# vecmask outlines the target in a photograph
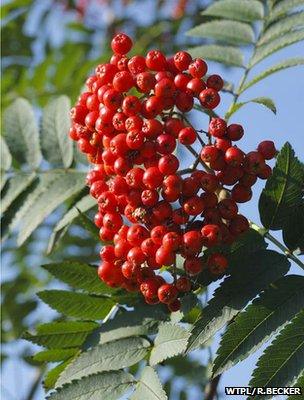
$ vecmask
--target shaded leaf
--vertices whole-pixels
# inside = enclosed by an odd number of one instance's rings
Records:
[[[115,372],[105,372],[85,377],[70,384],[65,385],[49,395],[46,399],[55,400],[76,400],[74,399],[83,400],[116,400],[119,398],[133,385],[134,379],[131,375],[123,371],[117,371]]]
[[[301,204],[303,183],[304,179],[303,168],[295,155],[291,145],[287,142],[283,147],[277,157],[277,161],[272,174],[268,179],[259,199],[259,208],[260,216],[263,226],[269,229],[276,230],[282,229],[285,223],[292,213],[295,208]]]
[[[13,157],[21,163],[26,163],[33,169],[38,167],[42,159],[39,142],[39,133],[33,110],[28,101],[22,98],[18,98],[4,111],[3,118],[3,132],[8,146]]]
[[[31,184],[36,176],[36,173],[32,173],[28,174],[20,172],[21,173],[16,173],[13,177],[9,179],[6,185],[4,192],[2,196],[1,209],[3,213],[4,213],[15,199]]]
[[[50,101],[44,109],[42,119],[41,141],[42,151],[44,156],[50,163],[63,165],[66,169],[70,166],[73,160],[73,143],[68,134],[70,123],[70,117],[69,113],[71,105],[67,96],[60,96]]]
[[[99,320],[104,318],[108,313],[115,302],[109,298],[103,298],[95,296],[91,296],[86,294],[60,290],[47,290],[37,293],[38,297],[53,309],[65,315],[77,318],[82,318],[88,320]]]
[[[34,334],[27,332],[23,335],[23,338],[32,342],[36,344],[50,348],[67,348],[79,346],[83,344],[88,334],[98,327],[98,324],[94,322],[86,322],[71,321],[67,322],[55,322],[43,324],[36,327],[36,333]]]
[[[99,230],[97,227],[90,218],[89,218],[84,214],[78,210],[79,216],[80,217],[78,217],[82,225],[87,231],[89,234],[90,232],[91,237],[99,243],[106,244],[105,242],[101,242],[101,240],[99,234]]]
[[[55,349],[45,350],[37,353],[31,358],[35,361],[42,362],[55,362],[64,361],[74,356],[80,350],[77,348],[72,348],[64,349],[60,348],[62,349]]]
[[[167,359],[175,356],[184,352],[187,346],[187,342],[189,338],[190,333],[177,325],[174,325],[167,323],[160,325],[158,333],[155,339],[154,346],[151,352],[150,359],[150,365],[155,365]]]
[[[284,242],[288,248],[293,251],[299,249],[303,254],[304,250],[304,204],[301,204],[301,206],[294,209],[286,221],[283,227],[283,238]]]
[[[75,379],[80,379],[86,376],[102,372],[122,369],[134,365],[145,357],[151,344],[147,340],[136,337],[132,337],[106,343],[102,345],[96,346],[89,350],[79,355],[65,370],[61,375],[57,383],[57,386],[61,386]]]
[[[248,44],[253,43],[254,39],[254,32],[251,26],[246,23],[228,20],[215,20],[210,22],[205,22],[193,28],[187,32],[187,36],[191,36],[205,38],[203,37],[211,38],[231,44]]]
[[[95,199],[90,195],[85,195],[85,196],[80,199],[80,200],[76,202],[74,206],[66,212],[66,213],[60,220],[57,224],[54,229],[55,232],[59,231],[64,228],[72,222],[73,222],[75,218],[79,217],[79,212],[84,213],[92,208],[96,206],[96,199]]]
[[[130,399],[133,400],[168,400],[167,396],[162,387],[156,372],[152,367],[146,366],[143,370],[140,379],[137,384],[135,390]]]
[[[10,167],[12,162],[12,157],[4,138],[0,135],[0,157],[1,167],[0,165],[1,170],[9,170]]]
[[[84,185],[85,174],[83,172],[75,171],[62,171],[58,172],[54,171],[50,171],[41,176],[39,184],[30,196],[28,196],[27,200],[23,207],[19,211],[22,216],[22,224],[18,236],[18,245],[22,244],[45,218],[61,204],[66,200],[81,190]]]
[[[241,0],[243,1],[235,0],[221,0],[223,1],[214,2],[205,10],[202,13],[202,15],[215,16],[240,21],[251,22],[263,19],[264,14],[264,10],[263,6],[260,1],[252,0]]]
[[[294,385],[293,387],[298,388],[302,388],[303,391],[304,385],[304,374],[300,376],[297,381]],[[287,400],[297,400],[299,399],[299,395],[292,395],[288,397]]]
[[[201,318],[195,323],[189,340],[188,351],[192,350],[204,343],[236,315],[240,311],[245,307],[247,303],[272,282],[288,272],[290,264],[286,257],[273,251],[265,250],[261,250],[239,260],[239,274],[235,274],[225,279],[218,289],[215,290],[214,296],[209,302],[202,312]]]
[[[268,28],[259,40],[258,45],[262,45],[267,43],[283,35],[288,32],[301,28],[303,28],[304,22],[304,12],[299,12],[288,16],[272,25]]]
[[[293,385],[297,379],[304,371],[303,361],[304,357],[304,310],[302,310],[280,333],[266,349],[258,361],[249,384],[251,386],[273,387],[282,386],[284,387]],[[255,396],[256,399],[265,399],[265,396]]]
[[[47,390],[49,390],[55,387],[57,380],[59,376],[64,370],[67,366],[72,360],[72,357],[64,362],[49,370],[46,374],[43,381],[43,387]]]
[[[251,60],[249,67],[250,68],[257,64],[264,59],[268,57],[272,54],[284,48],[302,40],[304,40],[304,31],[296,31],[287,33],[281,37],[273,40],[270,42],[257,48],[255,54]]]
[[[213,45],[203,45],[187,49],[193,57],[197,57],[209,60],[218,62],[226,65],[230,65],[234,66],[243,67],[243,54],[238,48],[229,46]]]
[[[304,306],[304,277],[294,275],[290,275],[278,280],[248,306],[244,312],[240,313],[228,327],[221,340],[220,346],[217,352],[217,356],[214,362],[213,374],[217,375],[228,369],[254,352],[274,334],[293,318]]]
[[[275,73],[288,68],[300,65],[304,65],[304,58],[291,58],[293,59],[286,60],[275,65],[267,69],[251,80],[242,87],[241,92],[241,93],[258,82]]]
[[[62,261],[64,262],[56,263],[46,264],[41,267],[45,269],[55,277],[65,283],[76,289],[82,289],[95,294],[108,294],[115,293],[115,290],[106,285],[98,278],[97,269],[96,267],[88,264],[75,261]]]

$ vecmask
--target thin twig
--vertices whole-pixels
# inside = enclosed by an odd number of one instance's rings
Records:
[[[211,380],[207,386],[205,394],[205,400],[213,400],[217,395],[217,390],[221,376],[222,375],[219,375],[217,376]]]

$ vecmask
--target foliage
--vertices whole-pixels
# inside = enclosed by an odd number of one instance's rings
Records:
[[[68,110],[92,66],[102,61],[101,49],[94,53],[91,42],[98,29],[80,24],[70,24],[69,30],[80,33],[81,39],[66,43],[58,48],[47,45],[44,59],[36,64],[32,51],[33,37],[22,35],[16,27],[24,24],[33,6],[30,1],[13,1],[1,9],[5,20],[3,35],[8,44],[3,57],[24,56],[25,65],[14,62],[5,66],[3,84],[4,90],[3,103],[8,106],[4,113],[1,141],[2,207],[2,235],[5,242],[3,256],[13,255],[13,261],[17,268],[12,279],[4,282],[2,287],[3,327],[3,341],[7,342],[18,339],[24,331],[23,338],[44,348],[28,360],[43,370],[47,364],[52,363],[44,378],[44,386],[51,399],[117,399],[126,392],[134,399],[168,399],[174,391],[174,376],[180,376],[204,392],[208,380],[246,358],[271,339],[252,374],[250,386],[297,386],[303,372],[303,277],[299,274],[287,275],[292,260],[303,268],[303,263],[295,256],[304,251],[303,166],[288,141],[279,152],[273,174],[267,181],[258,203],[263,228],[252,225],[252,229],[231,246],[220,249],[226,254],[232,266],[210,300],[205,303],[204,290],[211,278],[203,275],[198,282],[199,289],[192,298],[183,297],[183,311],[172,316],[161,306],[151,308],[142,304],[135,294],[127,294],[102,284],[96,276],[97,232],[91,221],[94,204],[85,185],[84,160],[68,138],[69,119]],[[227,120],[242,107],[252,102],[276,112],[276,104],[268,97],[238,100],[246,91],[276,72],[304,64],[304,59],[299,57],[281,61],[248,79],[252,68],[279,50],[303,39],[303,12],[297,9],[304,1],[221,0],[211,3],[200,15],[194,9],[182,19],[192,25],[183,44],[190,47],[191,54],[221,63],[231,68],[242,68],[243,77],[238,87],[226,81],[225,89],[232,95],[232,103],[226,115]],[[167,21],[161,18],[147,27],[134,25],[134,37],[140,37],[138,46],[142,52],[154,45],[172,53],[177,47],[173,39],[179,31],[179,20]],[[206,346],[216,333],[226,326],[210,374],[210,367],[189,357],[188,351]],[[36,245],[47,241],[49,254],[43,257],[42,268],[37,272],[27,267],[27,257]],[[39,291],[38,297],[58,312],[53,322],[43,323],[37,314],[38,302],[32,295],[33,290]],[[123,20],[115,19],[105,30],[108,36],[117,28],[129,28],[135,19],[130,15]],[[286,248],[270,235],[269,230],[281,230]],[[59,290],[45,288],[52,276],[62,283]],[[172,373],[163,388],[162,365],[167,366]],[[245,65],[244,46],[252,48],[250,60]],[[281,252],[266,249],[269,241],[278,245]],[[28,315],[32,315],[31,326],[38,324],[35,330],[28,330]],[[181,399],[189,394],[187,390],[179,393]],[[105,47],[102,54],[105,58],[109,52]],[[64,73],[69,64],[69,74]],[[42,113],[37,107],[44,106]]]

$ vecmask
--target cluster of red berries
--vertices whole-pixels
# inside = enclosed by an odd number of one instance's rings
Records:
[[[87,91],[81,94],[75,106],[71,111],[72,125],[69,136],[78,143],[79,148],[95,166],[87,175],[87,183],[90,187],[90,193],[98,201],[98,212],[95,217],[95,223],[100,229],[100,240],[109,243],[102,248],[100,254],[102,262],[98,270],[99,277],[108,285],[141,292],[148,304],[165,303],[172,312],[180,308],[179,295],[191,290],[194,277],[204,269],[216,276],[223,275],[228,265],[226,257],[219,253],[212,254],[203,263],[200,257],[203,249],[231,243],[249,227],[247,219],[238,213],[237,203],[248,201],[251,197],[251,187],[258,177],[266,179],[272,171],[264,160],[274,157],[276,151],[272,142],[266,141],[259,145],[258,150],[246,154],[231,143],[243,137],[243,128],[236,124],[229,125],[221,118],[211,118],[207,135],[209,145],[203,145],[194,165],[201,165],[206,170],[193,169],[179,170],[179,159],[173,154],[178,142],[193,152],[192,144],[198,140],[203,143],[197,131],[185,121],[184,114],[192,109],[196,100],[206,109],[212,109],[219,105],[223,79],[215,74],[203,79],[207,71],[207,64],[201,59],[194,59],[186,52],[182,51],[167,59],[160,51],[152,50],[145,57],[138,55],[129,58],[125,55],[131,50],[132,40],[124,34],[116,34],[111,43],[114,54],[109,63],[98,65],[93,76],[89,77],[86,82]],[[177,273],[176,261],[177,254],[184,258],[182,275]],[[226,198],[222,196],[225,184],[234,188],[225,190]],[[166,274],[160,274],[165,268]]]

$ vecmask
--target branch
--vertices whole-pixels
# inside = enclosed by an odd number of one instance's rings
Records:
[[[37,373],[33,382],[26,397],[25,396],[25,400],[33,400],[34,396],[36,392],[39,387],[40,382],[44,374],[46,367],[47,366],[43,366],[39,369],[37,369]]]
[[[217,390],[221,376],[222,375],[218,375],[210,381],[206,388],[205,395],[205,400],[212,400],[216,397],[217,393]]]

